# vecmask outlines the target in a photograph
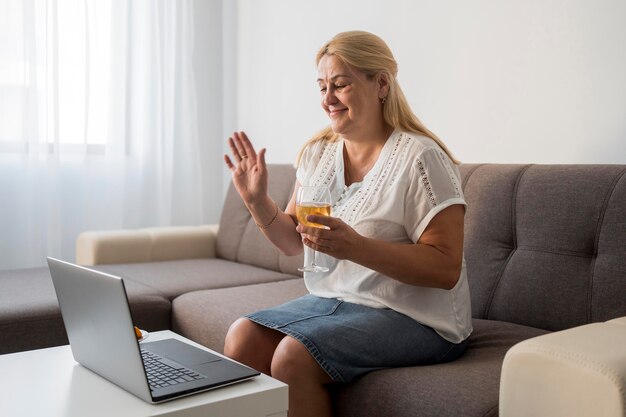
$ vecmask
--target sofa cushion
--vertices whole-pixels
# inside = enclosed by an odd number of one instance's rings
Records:
[[[559,330],[587,323],[626,315],[626,300],[623,296],[626,280],[623,260],[626,256],[626,221],[623,209],[626,205],[626,179],[624,166],[603,165],[466,165],[461,167],[464,189],[467,201],[465,253],[468,267],[468,276],[474,317],[512,322],[550,330]]]
[[[242,263],[300,276],[301,272],[297,272],[297,267],[303,264],[303,256],[288,257],[279,252],[276,248],[269,244],[264,236],[258,229],[249,212],[231,182],[226,196],[220,222],[216,246],[217,256],[221,258]],[[269,194],[281,209],[285,209],[292,196],[295,182],[295,168],[290,165],[268,165],[269,183]]]
[[[0,335],[0,354],[67,344],[67,336],[60,312],[54,287],[47,267],[0,271]],[[131,313],[136,324],[147,330],[161,330],[170,328],[170,317],[171,303],[152,289],[137,283],[125,281],[127,293],[131,307]]]
[[[231,324],[240,317],[258,310],[280,304],[308,293],[302,278],[297,278],[286,281],[230,288],[190,292],[174,299],[172,303],[172,330],[216,351],[223,352],[225,336]]]
[[[429,366],[412,367],[383,370],[370,373],[350,384],[334,387],[334,401],[337,417],[356,417],[379,416],[409,417],[428,416],[447,417],[486,417],[498,415],[499,383],[502,361],[507,350],[517,342],[548,333],[544,330],[508,323],[475,319],[473,321],[474,331],[470,337],[468,346],[464,354],[454,362]]]
[[[125,278],[126,280],[141,284],[166,297],[171,300],[182,294],[192,291],[238,286],[261,283],[294,279],[294,276],[231,261],[212,258],[214,259],[196,259],[142,263],[99,265],[92,268]]]

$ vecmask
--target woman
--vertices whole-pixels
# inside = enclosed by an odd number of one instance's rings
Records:
[[[347,382],[370,371],[383,368],[438,363],[455,359],[462,353],[472,329],[469,293],[463,256],[463,232],[464,202],[456,161],[440,140],[423,126],[411,110],[396,80],[397,65],[389,48],[379,37],[366,32],[344,32],[335,37],[317,53],[318,81],[323,108],[330,119],[330,126],[306,143],[299,157],[296,186],[329,184],[333,200],[332,217],[309,215],[307,221],[324,225],[325,229],[297,225],[294,195],[283,213],[268,195],[265,150],[256,151],[244,133],[236,133],[228,140],[234,160],[225,155],[225,162],[232,172],[234,184],[258,226],[269,240],[285,254],[294,255],[301,253],[305,245],[319,252],[317,259],[331,270],[326,273],[305,273],[305,282],[310,294],[280,306],[252,314],[235,322],[226,336],[225,354],[289,384],[290,416],[331,416],[333,408],[325,385],[335,382]]]

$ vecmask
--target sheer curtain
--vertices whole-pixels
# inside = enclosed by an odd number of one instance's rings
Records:
[[[219,163],[220,155],[214,155],[212,161],[202,152],[206,147],[199,140],[197,102],[193,64],[194,36],[193,1],[113,0],[4,0],[0,21],[0,270],[44,265],[46,255],[73,260],[76,235],[85,230],[180,224],[200,224],[206,220],[207,199],[204,193],[208,164]]]

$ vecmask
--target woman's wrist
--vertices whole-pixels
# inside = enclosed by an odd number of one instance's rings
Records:
[[[244,201],[244,203],[250,211],[263,211],[263,209],[269,207],[273,209],[274,203],[270,196],[266,194],[266,195],[254,199],[254,200]]]
[[[270,227],[275,221],[277,218],[279,213],[279,209],[278,205],[274,202],[275,207],[275,211],[273,216],[269,222],[265,223],[260,223],[256,222],[257,227],[259,227],[261,229],[266,229]]]
[[[268,228],[276,219],[280,211],[278,205],[268,196],[254,202],[246,202],[245,204],[258,227],[262,229]]]

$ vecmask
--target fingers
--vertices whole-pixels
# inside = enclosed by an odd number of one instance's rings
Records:
[[[228,155],[224,155],[224,161],[230,171],[234,173],[242,168],[244,171],[254,169],[264,175],[264,171],[267,169],[265,159],[266,148],[263,148],[257,153],[251,143],[247,136],[244,132],[234,132],[232,136],[228,138],[227,142],[232,154],[232,159]],[[244,165],[243,161],[249,162]]]
[[[264,148],[262,148],[259,152],[257,156],[257,167],[261,170],[266,170],[266,166],[265,157],[266,149]]]
[[[241,161],[242,159],[251,158],[251,160],[256,160],[257,156],[256,152],[250,141],[247,136],[244,132],[234,132],[232,136],[229,139],[229,145],[237,162]]]
[[[329,233],[331,232],[330,228],[322,228],[309,226],[305,226],[301,224],[297,224],[296,231],[301,234],[321,239],[329,239]]]
[[[266,175],[266,170],[267,170],[265,158],[266,148],[263,148],[257,153],[251,143],[247,136],[244,132],[234,132],[232,136],[228,138],[227,142],[232,154],[232,159],[228,155],[224,155],[224,162],[232,173],[249,171],[252,169],[262,175]],[[243,162],[247,160],[247,164]]]
[[[311,214],[307,216],[307,221],[313,223],[319,224],[325,226],[329,228],[336,228],[339,224],[340,220],[336,218],[329,216],[323,216]]]
[[[244,132],[239,132],[235,134],[235,138],[239,140],[238,149],[240,145],[243,150],[245,155],[246,155],[252,159],[256,159],[257,155],[255,150],[247,136]]]
[[[340,225],[344,224],[340,219],[328,216],[308,215],[306,220],[309,222],[319,224],[324,226],[323,228],[317,227],[306,226],[302,224],[297,224],[296,231],[302,235],[302,241],[305,245],[321,252],[327,253],[331,250],[332,242],[336,241],[338,237],[341,241],[345,231]]]
[[[297,225],[296,229],[298,233],[305,234],[312,236],[323,238],[327,238],[330,231],[339,229],[342,223],[340,219],[328,216],[308,215],[306,219],[308,222],[318,224],[325,227],[318,227],[306,226],[300,223]]]
[[[309,227],[298,225],[295,230],[302,235],[308,237],[309,239],[322,240],[329,240],[327,235],[323,233],[327,230],[313,227]]]
[[[242,151],[239,150],[235,142],[232,137],[229,137],[228,142],[228,144],[230,148],[236,163],[239,163],[242,159]]]
[[[229,170],[234,171],[236,168],[234,164],[232,162],[228,155],[224,155],[224,160],[226,164],[229,169]]]
[[[319,224],[323,224],[325,228],[310,227],[299,224],[296,229],[302,236],[302,240],[303,244],[319,252],[327,254],[338,259],[351,259],[350,257],[354,255],[354,251],[363,247],[363,238],[340,219],[335,217],[312,215],[308,215],[307,221]]]
[[[326,253],[328,252],[329,248],[329,247],[323,245],[318,241],[316,242],[306,237],[303,237],[302,241],[304,245],[305,245],[319,252]]]

